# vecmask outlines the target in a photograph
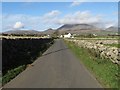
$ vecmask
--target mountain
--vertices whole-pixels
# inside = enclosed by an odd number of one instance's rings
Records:
[[[86,24],[66,24],[64,25],[57,29],[57,31],[58,29],[61,34],[64,33],[69,33],[76,34],[85,33],[89,33],[94,32],[92,33],[97,32],[101,31],[100,30],[100,29],[92,25]]]
[[[76,30],[77,29],[81,30],[85,30],[98,29],[96,27],[88,24],[66,24],[57,29],[60,30],[70,30],[68,29],[72,30]]]
[[[50,28],[47,30],[42,32],[43,34],[47,34],[48,35],[49,34],[50,35],[54,33],[56,31],[54,29]]]
[[[12,30],[8,31],[2,33],[4,34],[41,34],[41,32],[34,30]]]
[[[112,26],[107,28],[104,30],[109,31],[114,31],[112,32],[117,31],[118,31],[118,27],[117,27]]]

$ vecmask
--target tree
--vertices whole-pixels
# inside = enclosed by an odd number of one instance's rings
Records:
[[[56,30],[52,35],[53,38],[58,38],[59,36],[59,30]]]

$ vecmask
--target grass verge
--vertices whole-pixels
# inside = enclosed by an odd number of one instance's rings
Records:
[[[66,43],[68,46],[75,54],[87,68],[89,71],[93,73],[93,74],[96,78],[101,84],[103,87],[108,88],[118,88],[118,82],[120,79],[120,77],[118,73],[118,67],[115,63],[114,65],[111,61],[105,59],[101,59],[97,57],[96,57],[89,52],[90,51],[84,48],[81,48],[74,44],[74,43],[66,41]]]
[[[27,65],[24,65],[20,66],[14,69],[8,71],[2,78],[2,83],[3,85],[10,81],[10,80],[14,78],[20,73],[25,70],[26,66]]]

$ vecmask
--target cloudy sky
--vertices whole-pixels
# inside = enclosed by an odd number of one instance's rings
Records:
[[[118,12],[118,3],[116,2],[3,2],[2,5],[2,32],[15,29],[32,29],[40,31],[43,31],[49,28],[55,28],[53,29],[60,27],[61,25],[68,24],[78,24],[83,23],[90,24],[103,28],[113,26],[117,26]]]

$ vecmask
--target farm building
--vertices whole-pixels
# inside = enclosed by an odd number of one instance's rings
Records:
[[[68,35],[64,35],[64,38],[71,38],[72,34],[71,36],[71,33],[66,34]]]

